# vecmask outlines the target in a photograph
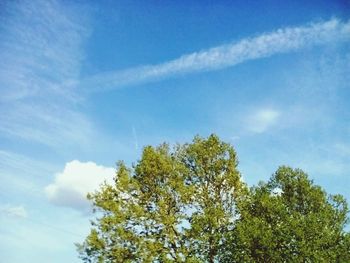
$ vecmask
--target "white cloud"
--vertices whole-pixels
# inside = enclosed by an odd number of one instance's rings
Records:
[[[101,184],[105,181],[108,183],[113,183],[113,178],[115,173],[115,169],[98,165],[93,162],[82,162],[75,160],[70,162],[66,163],[64,170],[56,175],[54,182],[46,187],[45,190],[47,196],[50,202],[57,205],[71,207],[85,212],[89,207],[89,203],[86,197],[87,193],[97,190]]]
[[[28,216],[26,209],[21,205],[19,206],[7,205],[3,205],[1,206],[0,207],[0,213],[5,214],[9,216],[12,216],[22,218],[27,218]]]
[[[246,127],[250,132],[257,133],[262,133],[264,132],[275,124],[280,116],[280,112],[277,111],[272,109],[261,109],[255,112],[246,119]]]
[[[135,85],[144,82],[151,81],[180,74],[213,70],[233,66],[246,61],[270,56],[279,53],[283,53],[292,51],[309,46],[325,44],[337,41],[342,41],[350,39],[350,22],[343,22],[337,19],[333,19],[328,21],[319,23],[315,23],[303,26],[279,29],[273,32],[263,34],[252,38],[248,38],[226,45],[216,47],[206,50],[185,55],[173,60],[163,63],[155,65],[149,65],[118,71],[97,74],[82,81],[81,87],[86,89],[90,92],[96,92],[131,85]]]

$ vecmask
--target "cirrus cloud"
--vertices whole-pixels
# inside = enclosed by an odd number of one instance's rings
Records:
[[[0,206],[0,213],[3,214],[20,218],[27,218],[28,216],[28,214],[25,208],[21,205],[17,206],[9,205],[4,205]]]
[[[248,117],[246,121],[246,126],[249,131],[255,133],[262,133],[266,131],[268,129],[275,124],[280,116],[280,112],[276,110],[270,109],[260,109]]]

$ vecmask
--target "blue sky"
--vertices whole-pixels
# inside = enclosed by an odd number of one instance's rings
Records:
[[[268,178],[282,164],[304,169],[316,183],[321,185],[330,193],[341,193],[350,201],[350,1],[342,1],[213,1],[63,1],[25,0],[0,2],[0,253],[4,262],[79,262],[73,243],[83,241],[89,229],[89,206],[84,199],[86,192],[92,191],[104,180],[111,181],[116,160],[124,160],[130,164],[138,159],[144,145],[156,145],[164,141],[172,143],[190,141],[196,133],[204,137],[214,132],[224,140],[233,144],[238,153],[240,163],[239,168],[245,181],[251,185]]]

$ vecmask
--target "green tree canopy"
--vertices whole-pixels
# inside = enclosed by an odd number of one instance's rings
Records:
[[[344,231],[348,209],[345,199],[339,195],[329,196],[319,187],[314,185],[302,171],[281,166],[268,183],[262,183],[250,189],[244,184],[238,171],[236,153],[231,145],[221,141],[217,136],[212,135],[207,138],[195,137],[191,143],[176,146],[172,149],[166,143],[156,147],[148,146],[144,148],[141,158],[132,168],[128,167],[122,162],[118,163],[114,185],[103,184],[99,190],[87,196],[93,203],[96,218],[92,223],[91,232],[83,243],[78,245],[80,256],[84,262],[349,262],[349,234]]]
[[[327,195],[325,191],[313,183],[303,171],[283,166],[278,169],[268,183],[260,183],[257,187],[253,187],[244,201],[240,203],[240,217],[236,222],[234,230],[230,232],[228,240],[221,254],[221,262],[350,262],[350,236],[344,230],[347,219],[348,208],[345,199],[339,195]]]

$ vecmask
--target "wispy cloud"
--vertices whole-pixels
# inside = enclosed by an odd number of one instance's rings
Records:
[[[43,190],[42,188],[49,179],[49,176],[53,174],[57,169],[57,167],[46,162],[36,160],[27,156],[26,156],[8,151],[0,150],[0,176],[1,180],[0,191],[0,197],[4,200],[12,201],[19,197],[20,201],[32,199],[37,197],[42,198]]]
[[[280,112],[272,109],[261,109],[257,111],[256,111],[246,118],[245,122],[247,130],[254,133],[262,133],[275,124],[280,116]]]
[[[0,206],[0,213],[3,214],[10,216],[13,216],[21,218],[27,218],[28,216],[28,214],[26,210],[22,205],[18,206],[8,205],[4,205]]]
[[[139,148],[138,138],[135,126],[132,126],[132,130],[134,145],[136,152]]]
[[[335,151],[339,154],[346,157],[350,159],[350,144],[348,143],[346,143],[338,142],[334,144]]]
[[[64,90],[67,83],[73,83],[78,79],[80,72],[80,64],[83,57],[83,54],[80,48],[83,40],[88,34],[87,28],[81,25],[77,18],[72,15],[69,9],[55,1],[25,1],[10,3],[7,6],[7,15],[3,20],[1,27],[0,56],[2,61],[2,65],[0,69],[0,77],[2,93],[1,100],[16,99],[39,95],[44,97],[53,93],[61,94],[70,90]]]
[[[76,142],[84,142],[86,136],[92,129],[86,117],[74,110],[74,102],[77,97],[72,85],[79,81],[83,52],[82,45],[89,33],[89,27],[85,25],[84,17],[74,10],[73,5],[66,5],[54,0],[37,0],[33,1],[18,1],[5,3],[0,28],[0,58],[1,62],[0,69],[0,136],[20,138],[53,146],[58,146],[67,141]],[[87,131],[83,135],[82,130]]]
[[[64,105],[56,104],[50,104],[42,103],[35,105],[28,103],[12,103],[12,111],[7,112],[7,110],[0,106],[0,110],[7,113],[0,116],[0,121],[2,124],[0,127],[0,132],[7,136],[17,137],[25,140],[38,142],[53,147],[58,147],[66,144],[70,145],[78,142],[81,146],[87,144],[89,139],[93,132],[92,125],[86,117],[82,114],[65,107]]]
[[[176,75],[197,72],[215,70],[236,65],[243,62],[270,56],[275,54],[289,52],[310,46],[319,45],[337,41],[342,41],[350,39],[350,22],[343,22],[337,19],[333,19],[325,22],[309,24],[304,26],[279,29],[273,32],[263,34],[255,37],[243,39],[239,41],[230,44],[224,45],[182,56],[176,59],[164,63],[153,65],[148,65],[119,71],[102,73],[85,79],[81,82],[80,86],[88,92],[95,92],[118,88],[130,85],[134,85],[145,82],[152,81]]]

